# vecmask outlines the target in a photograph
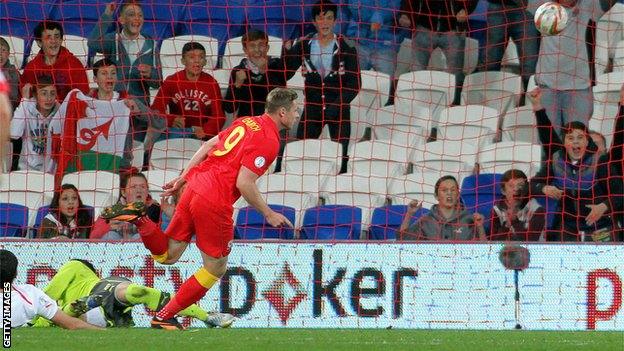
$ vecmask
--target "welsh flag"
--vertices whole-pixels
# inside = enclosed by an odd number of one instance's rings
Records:
[[[53,137],[51,154],[57,164],[55,175],[60,180],[65,173],[81,170],[102,170],[117,172],[122,159],[130,122],[130,110],[122,100],[105,101],[88,97],[78,90],[73,90],[68,95],[60,107],[57,119],[51,121],[50,127]]]

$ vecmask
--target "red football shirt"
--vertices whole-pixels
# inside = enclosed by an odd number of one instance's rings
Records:
[[[279,133],[276,125],[269,115],[265,114],[257,117],[245,117],[236,119],[230,127],[220,133],[218,143],[209,153],[207,158],[191,170],[187,175],[188,187],[206,199],[209,205],[232,211],[232,206],[241,195],[235,183],[242,165],[260,176],[265,173],[277,156],[279,149]]]
[[[170,76],[163,82],[151,107],[161,113],[166,115],[168,126],[171,127],[176,116],[181,116],[185,117],[184,127],[189,128],[195,126],[201,126],[206,134],[213,136],[217,135],[225,122],[225,116],[221,104],[222,99],[220,88],[216,80],[208,74],[202,72],[197,81],[189,81],[186,77],[186,72],[182,70]]]

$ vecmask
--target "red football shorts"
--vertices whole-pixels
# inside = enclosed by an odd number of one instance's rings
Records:
[[[184,192],[177,205],[172,219],[165,233],[168,237],[178,241],[190,242],[194,234],[196,237],[196,245],[202,252],[212,257],[217,258],[226,256],[230,253],[233,236],[233,227],[232,212],[231,208],[221,206],[217,206],[211,201],[202,197],[187,187]]]

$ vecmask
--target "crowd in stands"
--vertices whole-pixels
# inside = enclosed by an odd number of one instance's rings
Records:
[[[350,149],[354,143],[352,102],[363,89],[362,72],[371,69],[388,75],[390,82],[388,105],[392,105],[398,78],[397,69],[399,48],[403,39],[411,39],[412,71],[428,70],[433,51],[439,47],[446,58],[446,71],[455,77],[454,96],[448,96],[448,106],[467,104],[462,91],[466,74],[464,61],[469,17],[479,1],[403,0],[347,0],[341,9],[329,0],[321,0],[313,6],[309,20],[315,30],[297,39],[285,38],[280,58],[269,56],[269,36],[263,31],[250,27],[241,39],[245,57],[231,69],[224,95],[216,77],[206,72],[208,49],[197,40],[183,44],[180,57],[183,69],[163,78],[158,39],[143,33],[143,9],[139,2],[127,0],[118,7],[110,2],[87,39],[89,49],[104,56],[91,65],[94,84],[90,87],[85,65],[63,45],[63,24],[47,20],[36,25],[33,35],[40,52],[20,70],[9,62],[9,43],[0,37],[0,66],[10,86],[10,98],[14,112],[10,128],[12,151],[10,170],[54,173],[56,189],[47,213],[32,238],[138,240],[137,230],[132,224],[96,218],[82,202],[77,184],[63,184],[63,175],[73,171],[106,171],[120,174],[118,204],[145,201],[151,221],[165,225],[175,209],[175,199],[152,199],[147,178],[141,171],[148,171],[154,143],[179,138],[207,140],[219,134],[229,118],[264,114],[264,100],[274,87],[286,87],[294,75],[302,75],[304,102],[295,134],[283,133],[280,155],[272,171],[285,173],[281,158],[293,136],[298,140],[320,138],[327,127],[330,139],[340,145],[338,173],[349,173]],[[458,174],[441,175],[433,187],[436,203],[423,215],[423,199],[414,199],[406,206],[402,223],[396,227],[398,240],[616,241],[623,241],[624,199],[622,147],[624,143],[624,84],[619,101],[610,147],[604,135],[588,128],[595,104],[592,93],[591,54],[585,39],[589,24],[597,21],[615,2],[606,0],[563,0],[559,2],[570,9],[570,23],[562,35],[540,36],[533,24],[533,11],[543,0],[529,6],[522,0],[488,0],[486,42],[480,49],[478,71],[500,71],[508,39],[517,44],[522,91],[517,98],[521,106],[526,100],[534,113],[539,140],[544,152],[540,170],[530,174],[510,166],[497,185],[503,197],[493,200],[486,213],[464,207]],[[84,119],[109,117],[105,122],[96,122],[88,129],[78,129]],[[138,142],[144,146],[143,158],[135,161],[134,145]],[[105,152],[98,136],[112,140],[113,151]],[[429,124],[421,127],[432,142],[438,137]],[[337,21],[347,24],[343,33],[338,30]],[[149,90],[158,90],[153,99]],[[529,90],[533,76],[535,89]]]

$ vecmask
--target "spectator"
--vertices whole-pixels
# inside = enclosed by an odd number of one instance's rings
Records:
[[[4,296],[4,288],[7,284],[11,284],[10,299],[11,303],[10,310],[10,327],[15,328],[27,325],[39,316],[49,319],[56,324],[67,329],[101,329],[80,319],[69,316],[62,311],[54,300],[47,296],[44,292],[32,285],[13,284],[17,274],[18,260],[12,252],[2,249],[0,252],[0,261],[2,264],[0,267],[0,292]]]
[[[452,103],[459,106],[461,99],[461,88],[465,79],[464,68],[464,57],[466,34],[468,27],[468,16],[476,7],[479,0],[402,0],[401,9],[402,13],[399,19],[399,25],[412,29],[412,55],[413,59],[412,70],[417,71],[427,69],[432,52],[438,47],[442,49],[447,61],[447,72],[456,75],[456,88]]]
[[[47,214],[42,221],[37,233],[37,239],[88,239],[93,223],[93,219],[88,209],[85,208],[79,195],[78,189],[72,184],[63,184],[59,191],[55,192]]]
[[[221,104],[222,98],[220,88],[216,80],[212,76],[202,71],[206,64],[206,51],[202,44],[195,42],[187,42],[182,49],[182,61],[184,69],[168,77],[163,83],[152,105],[152,109],[167,117],[167,138],[188,138],[207,139],[217,135],[223,126],[225,119]]]
[[[147,179],[144,174],[132,169],[122,176],[120,182],[121,196],[115,206],[122,206],[138,201],[145,203],[147,210],[147,215],[154,223],[159,223],[161,211],[160,205],[151,198],[148,191],[148,184]],[[113,220],[108,223],[101,217],[96,220],[90,236],[91,239],[114,240],[135,240],[140,239],[136,226],[133,224],[121,221]]]
[[[479,56],[481,61],[480,65],[484,71],[501,71],[501,62],[507,46],[508,40],[513,40],[516,45],[518,57],[520,61],[520,72],[525,92],[528,85],[529,79],[535,72],[540,44],[540,35],[534,23],[533,16],[527,9],[528,0],[487,0],[487,39]]]
[[[271,90],[277,87],[286,87],[287,81],[295,72],[291,72],[287,75],[284,70],[284,63],[282,58],[268,57],[269,46],[267,33],[253,29],[247,32],[242,38],[242,44],[246,57],[242,59],[239,65],[233,68],[228,89],[224,102],[224,110],[229,113],[236,113],[236,117],[251,116],[256,116],[264,114],[266,97]],[[281,171],[281,158],[289,131],[284,129],[280,133],[281,141],[279,154],[276,160],[275,172]]]
[[[34,28],[34,34],[35,40],[41,49],[35,58],[26,64],[22,75],[21,84],[22,88],[28,85],[34,86],[42,75],[50,75],[57,90],[57,99],[62,102],[68,93],[74,89],[78,89],[85,93],[89,91],[89,84],[85,69],[82,63],[68,49],[61,45],[63,38],[63,29],[60,23],[51,21],[42,21]]]
[[[378,0],[348,0],[348,7],[350,14],[349,25],[346,32],[347,36],[357,41],[356,45],[360,70],[367,70],[372,69],[389,75],[392,83],[394,81],[398,51],[407,31],[397,24],[398,14],[401,4],[401,0],[382,1]]]
[[[34,170],[44,172],[54,172],[54,167],[51,158],[50,132],[49,127],[53,118],[58,115],[59,105],[57,98],[57,90],[50,75],[42,75],[34,85],[34,99],[29,99],[31,88],[30,84],[26,84],[23,89],[23,97],[22,101],[16,110],[10,124],[10,133],[13,146],[13,158],[11,170]]]
[[[115,62],[105,58],[94,63],[93,68],[94,77],[97,87],[90,92],[90,96],[98,100],[115,101],[123,101],[130,110],[131,114],[134,118],[130,118],[131,124],[134,119],[142,121],[148,125],[148,132],[144,141],[145,156],[143,162],[145,168],[149,163],[149,156],[154,143],[159,137],[165,126],[165,120],[157,114],[151,113],[151,110],[143,104],[142,100],[130,97],[126,91],[117,92],[113,90],[117,82],[117,66]],[[133,156],[132,150],[133,144],[132,134],[128,133],[126,140],[124,155],[121,168],[127,169],[131,167]]]
[[[529,197],[528,186],[528,179],[525,173],[516,169],[511,169],[504,173],[501,180],[501,189],[503,197],[496,202],[491,211],[491,221],[490,240],[511,241],[539,241],[545,228],[546,215],[545,210],[535,199]]]
[[[540,138],[549,157],[530,183],[531,194],[542,194],[559,202],[552,227],[552,233],[547,233],[547,239],[559,241],[613,241],[618,239],[617,228],[611,216],[621,211],[623,204],[623,187],[621,178],[617,177],[615,167],[608,162],[608,156],[597,154],[597,147],[593,142],[585,125],[578,121],[569,122],[562,131],[563,142],[552,129],[551,123],[542,104],[541,89],[536,89],[528,94],[533,104]]]
[[[593,112],[593,96],[591,87],[590,66],[585,39],[589,20],[596,21],[614,4],[615,0],[560,0],[559,3],[568,9],[569,21],[565,29],[557,35],[542,36],[535,78],[536,83],[542,90],[542,102],[556,132],[561,131],[561,127],[573,121],[581,122],[586,126]],[[547,0],[538,0],[533,11]],[[564,137],[560,133],[559,138]]]
[[[9,97],[14,111],[20,103],[20,91],[19,87],[20,83],[20,74],[17,68],[9,62],[10,48],[8,42],[4,38],[0,37],[0,69],[4,75],[9,85]]]
[[[361,82],[356,50],[352,43],[340,35],[334,34],[334,26],[336,22],[337,6],[329,0],[321,0],[312,7],[312,16],[316,32],[297,41],[291,46],[290,42],[285,43],[284,57],[288,71],[296,71],[300,66],[304,77],[305,99],[305,107],[297,131],[297,139],[319,138],[323,128],[327,123],[332,140],[342,144],[343,154],[341,169],[341,174],[347,171],[348,151],[351,130],[350,119],[350,103],[359,92]]]
[[[268,56],[269,46],[267,34],[259,30],[251,29],[242,37],[242,44],[246,57],[242,59],[240,63],[232,69],[229,85],[223,106],[225,111],[229,113],[236,113],[236,116],[258,116],[264,114],[266,97],[271,90],[276,87],[286,87],[287,76],[284,71],[284,65],[282,59]]]
[[[9,85],[0,69],[0,174],[5,171],[5,159],[7,152],[7,146],[9,139],[10,119],[11,121],[12,111],[11,104],[9,98]]]
[[[464,209],[460,201],[460,196],[459,185],[456,179],[452,176],[448,175],[438,179],[434,187],[435,196],[439,203],[433,206],[430,212],[418,219],[416,223],[410,226],[410,221],[413,215],[421,208],[422,204],[415,200],[410,203],[406,214],[400,228],[401,240],[485,240],[484,217],[478,213],[470,213]]]
[[[105,57],[118,64],[117,74],[118,78],[115,91],[126,91],[129,95],[141,100],[145,106],[150,106],[150,88],[155,89],[159,88],[162,80],[159,61],[154,40],[141,32],[144,22],[142,9],[137,0],[125,0],[121,5],[119,20],[122,27],[121,32],[106,32],[110,27],[114,27],[114,21],[112,17],[117,3],[112,2],[107,5],[104,13],[88,38],[88,46],[92,51],[103,53]],[[145,121],[136,119],[133,124],[133,136],[135,140],[144,141],[145,132],[149,126]]]

